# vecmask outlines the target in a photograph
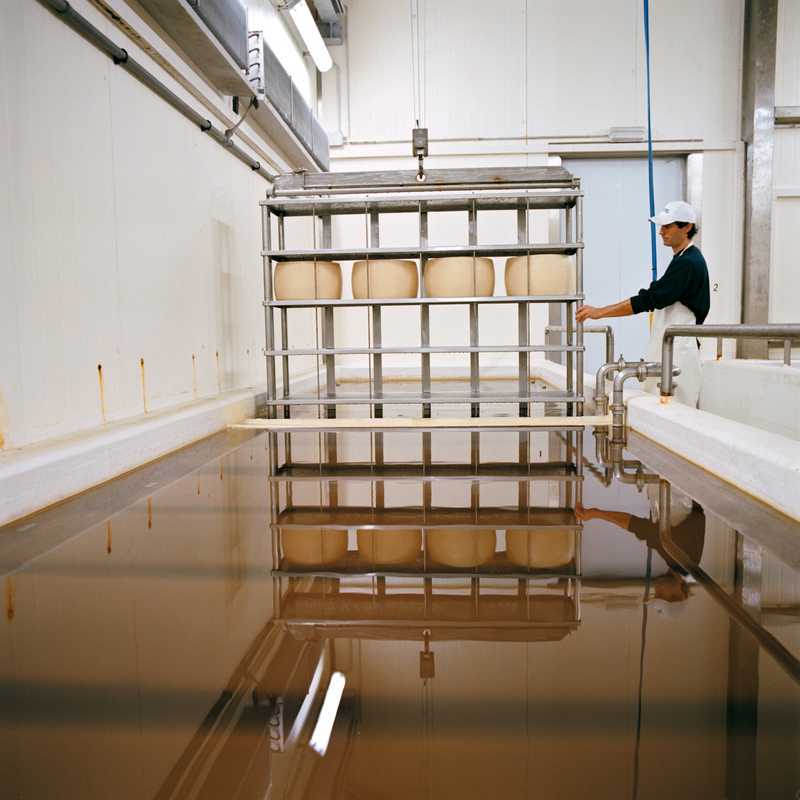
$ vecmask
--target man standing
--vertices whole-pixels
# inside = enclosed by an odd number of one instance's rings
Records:
[[[665,246],[671,247],[674,255],[664,274],[633,297],[608,306],[598,307],[583,305],[577,310],[576,319],[581,322],[591,319],[626,316],[647,311],[655,311],[647,355],[647,361],[660,361],[663,334],[666,326],[680,324],[702,324],[708,315],[710,304],[709,279],[706,263],[702,253],[691,241],[697,232],[696,214],[692,206],[683,201],[674,201],[667,204],[662,213],[649,219],[659,227],[659,233]],[[676,383],[676,399],[695,408],[699,395],[701,371],[698,344],[690,339],[679,336],[675,341],[674,350],[675,363],[682,371]],[[649,380],[647,389],[655,389],[655,380]]]

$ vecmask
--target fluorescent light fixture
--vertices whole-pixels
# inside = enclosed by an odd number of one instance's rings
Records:
[[[327,72],[333,65],[331,57],[305,0],[301,0],[290,8],[289,12],[316,66],[320,72]]]
[[[326,693],[317,722],[308,745],[321,756],[325,755],[327,749],[346,681],[345,675],[339,671],[332,673]]]

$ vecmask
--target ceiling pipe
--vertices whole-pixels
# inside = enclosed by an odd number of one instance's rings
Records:
[[[71,28],[113,60],[115,64],[121,67],[156,94],[239,160],[270,183],[275,176],[264,169],[261,164],[230,140],[223,131],[213,126],[211,122],[179,97],[140,64],[128,55],[127,51],[117,45],[77,11],[65,0],[39,0],[39,2],[50,10]]]

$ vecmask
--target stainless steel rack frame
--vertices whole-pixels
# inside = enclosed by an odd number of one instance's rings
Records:
[[[583,298],[583,198],[579,180],[562,167],[522,167],[498,169],[428,170],[421,182],[416,171],[297,174],[277,176],[272,195],[261,202],[268,416],[275,417],[280,406],[284,417],[291,416],[291,406],[317,406],[319,416],[335,417],[337,405],[356,403],[370,406],[370,418],[382,418],[384,405],[398,403],[421,405],[422,417],[430,417],[432,404],[462,402],[470,405],[473,418],[480,415],[481,404],[518,403],[520,416],[531,416],[531,403],[547,400],[566,404],[566,415],[583,414],[584,327],[575,321],[575,307]],[[427,259],[443,256],[502,256],[544,254],[575,255],[576,291],[570,295],[425,298],[423,275]],[[392,258],[418,258],[420,297],[384,300],[275,300],[273,290],[273,270],[276,263],[295,260],[377,260]],[[430,306],[456,304],[469,306],[469,343],[435,347],[430,345]],[[506,345],[481,346],[478,333],[479,310],[484,304],[511,303],[517,306],[517,342]],[[470,354],[469,392],[459,395],[431,392],[431,354],[452,353]],[[493,393],[480,391],[480,353],[507,352],[518,353],[519,387],[515,393]],[[419,343],[401,347],[382,346],[382,306],[419,306],[420,310]],[[532,352],[565,352],[567,370],[567,392],[546,394],[530,391],[530,356]],[[383,356],[399,353],[420,355],[420,393],[403,395],[383,393]],[[530,303],[555,303],[565,307],[565,343],[541,345],[530,341]],[[363,347],[336,347],[333,316],[337,307],[368,307],[372,339]],[[368,355],[371,363],[368,395],[358,396],[337,393],[336,356]],[[430,246],[428,233],[430,214],[462,210],[467,213],[466,244],[458,246]],[[478,213],[489,210],[516,213],[517,244],[478,244]],[[418,216],[418,241],[406,247],[380,247],[381,214],[412,213]],[[325,385],[314,394],[294,396],[290,389],[290,359],[295,356],[321,357]],[[289,341],[288,313],[293,308],[314,308],[321,332],[316,347],[293,349]],[[356,213],[365,217],[365,242],[362,248],[334,248],[332,218]],[[530,242],[530,211],[557,210],[562,218],[563,242],[543,244]],[[291,216],[311,218],[314,240],[311,248],[286,249],[284,221]],[[278,363],[282,371],[282,396],[277,393]],[[276,347],[276,315],[279,319],[281,347]]]

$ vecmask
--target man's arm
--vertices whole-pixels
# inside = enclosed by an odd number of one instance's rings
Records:
[[[588,521],[594,519],[600,519],[611,523],[625,530],[629,530],[632,518],[631,514],[624,512],[614,511],[597,508],[585,508],[578,504],[575,511],[577,519],[581,521]]]
[[[582,305],[578,310],[576,314],[576,321],[582,322],[588,319],[599,319],[603,318],[628,316],[634,314],[630,298],[614,304],[602,307],[595,307],[588,305]]]

